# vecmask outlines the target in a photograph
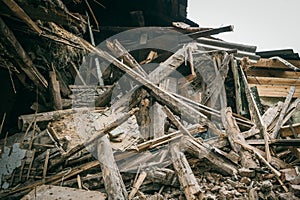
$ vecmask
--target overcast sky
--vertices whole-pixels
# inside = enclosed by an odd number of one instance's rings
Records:
[[[292,48],[295,52],[300,53],[300,0],[251,0],[246,1],[238,0],[208,0],[204,1],[200,0],[188,0],[188,18],[197,23],[202,27],[209,27],[214,28],[226,25],[234,25],[234,32],[223,33],[216,36],[227,41],[254,45],[258,47],[257,51],[272,50],[279,49]]]

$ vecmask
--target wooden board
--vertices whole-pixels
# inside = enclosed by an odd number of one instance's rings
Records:
[[[290,86],[288,85],[263,85],[249,84],[250,87],[255,86],[257,86],[258,92],[261,97],[285,97],[287,96],[290,89]],[[293,98],[297,98],[300,97],[300,86],[296,86],[295,95],[294,93]]]
[[[246,71],[247,76],[259,76],[268,77],[285,78],[296,79],[300,78],[300,72],[291,71],[281,70],[266,69],[262,68],[251,68]]]
[[[249,84],[267,85],[284,85],[291,86],[291,85],[295,86],[299,86],[300,84],[300,79],[282,78],[266,77],[248,76],[247,79]]]
[[[269,59],[261,58],[260,60],[255,63],[251,63],[251,66],[254,67],[270,68],[279,69],[289,69],[288,67],[281,62],[276,59]],[[294,65],[294,66],[299,68],[300,66],[300,61],[296,60],[286,60],[290,63]]]

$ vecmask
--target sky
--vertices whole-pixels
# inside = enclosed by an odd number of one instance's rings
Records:
[[[293,49],[295,53],[300,53],[300,0],[247,0],[208,0],[204,1],[200,0],[188,0],[188,18],[197,23],[202,27],[215,28],[227,25],[234,25],[234,32],[222,33],[215,36],[229,42],[233,42],[257,46],[257,51],[273,50],[280,49]]]

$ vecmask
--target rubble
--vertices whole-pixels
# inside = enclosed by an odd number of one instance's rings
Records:
[[[299,80],[300,57],[291,50],[256,52],[256,46],[231,43],[217,39],[214,35],[234,30],[232,25],[219,28],[201,28],[186,18],[186,2],[174,0],[170,5],[167,1],[147,1],[149,8],[142,3],[136,2],[135,10],[129,5],[115,1],[67,1],[63,0],[31,1],[12,0],[0,2],[0,61],[1,69],[0,74],[9,85],[5,89],[14,101],[4,98],[0,131],[1,136],[0,169],[0,199],[30,199],[35,198],[56,199],[154,199],[298,199],[300,192],[299,159],[300,155],[299,140]],[[13,102],[21,102],[23,108],[16,107]],[[160,4],[172,11],[168,14]],[[22,89],[30,95],[22,95]],[[19,131],[11,131],[13,127]],[[119,15],[114,13],[121,10]]]

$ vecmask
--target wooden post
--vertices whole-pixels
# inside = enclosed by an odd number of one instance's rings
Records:
[[[171,153],[173,165],[176,172],[178,176],[179,181],[184,191],[187,200],[199,200],[203,199],[201,189],[196,179],[188,162],[185,156],[180,150],[178,145],[175,145],[171,147]]]
[[[103,136],[103,137],[99,139],[97,150],[98,159],[100,163],[101,168],[105,186],[106,192],[108,196],[108,200],[124,200],[128,199],[128,195],[123,180],[116,163],[114,158],[112,149],[109,140],[107,136]]]
[[[56,78],[56,75],[55,70],[49,72],[50,81],[49,84],[49,90],[52,103],[53,109],[56,110],[62,110],[62,103],[60,91],[60,87],[59,83]]]

